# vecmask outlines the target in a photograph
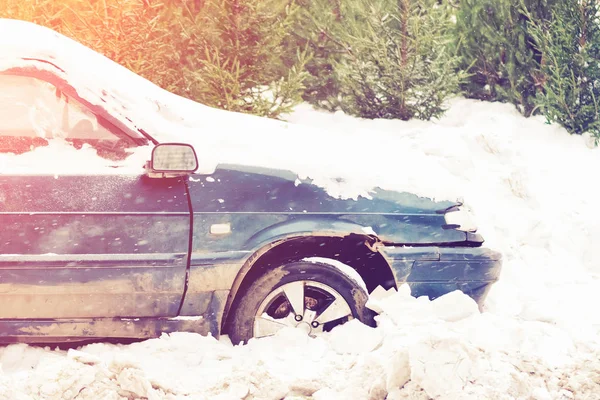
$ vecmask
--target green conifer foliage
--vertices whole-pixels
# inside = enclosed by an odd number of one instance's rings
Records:
[[[535,97],[538,84],[535,74],[541,60],[541,56],[528,29],[530,21],[542,21],[550,18],[552,7],[559,0],[461,0],[457,14],[456,33],[458,44],[458,53],[461,58],[461,68],[470,74],[470,78],[462,87],[468,97],[512,102],[526,116],[530,116],[535,108]]]
[[[333,65],[336,60],[338,61],[345,50],[334,38],[336,30],[339,24],[344,22],[341,10],[342,0],[301,0],[297,2],[299,7],[292,32],[285,44],[291,50],[290,54],[292,57],[291,62],[285,62],[289,65],[295,63],[295,52],[297,48],[306,49],[312,54],[306,65],[307,77],[305,81],[305,89],[302,97],[306,101],[320,108],[333,111],[339,108],[338,94],[339,90],[339,84],[336,78]]]
[[[461,0],[457,13],[456,33],[458,42],[458,53],[461,58],[461,68],[465,70],[470,74],[469,79],[462,84],[465,94],[470,97],[488,100],[503,100],[498,92],[498,88],[506,85],[505,74],[503,65],[506,61],[507,50],[510,46],[505,30],[506,21],[510,20],[510,13],[509,0]]]
[[[412,118],[427,119],[440,116],[444,112],[443,103],[451,94],[456,93],[461,76],[456,73],[457,57],[450,51],[452,40],[452,22],[450,9],[445,3],[434,0],[365,0],[342,2],[341,6],[343,20],[331,34],[333,38],[344,50],[343,57],[334,62],[334,69],[340,88],[340,107],[347,113],[367,118],[396,118],[407,120]]]
[[[194,54],[195,59],[188,57],[191,64],[188,70],[193,78],[187,81],[188,89],[192,97],[204,103],[233,111],[248,112],[264,116],[275,117],[282,113],[289,112],[294,105],[301,101],[301,95],[306,74],[304,67],[309,58],[306,52],[297,50],[295,63],[283,72],[282,67],[287,50],[282,44],[290,33],[296,8],[278,0],[206,0],[199,19],[193,26],[202,26],[202,35],[196,35],[192,38],[193,46],[198,50],[198,54]]]
[[[570,132],[578,134],[588,132],[600,140],[600,4],[594,0],[566,0],[555,7],[550,21],[531,21],[529,28],[542,55],[541,68],[537,71],[541,89],[537,98],[537,103],[549,121],[558,122]]]

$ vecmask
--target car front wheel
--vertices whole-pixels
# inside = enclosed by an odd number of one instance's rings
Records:
[[[234,312],[229,331],[230,338],[234,344],[247,341],[253,337],[263,337],[273,335],[285,327],[299,328],[312,336],[331,330],[333,327],[355,318],[368,325],[374,325],[373,312],[365,307],[368,296],[363,284],[342,271],[335,262],[329,263],[324,260],[318,262],[300,261],[283,265],[270,271],[253,282],[243,294]]]

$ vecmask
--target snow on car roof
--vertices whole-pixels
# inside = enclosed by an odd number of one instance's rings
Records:
[[[176,96],[160,88],[151,82],[106,57],[71,39],[48,28],[24,21],[11,19],[0,19],[0,67],[4,70],[11,68],[25,66],[34,66],[39,69],[45,68],[64,77],[78,91],[79,95],[93,104],[101,106],[111,113],[121,115],[124,123],[131,125],[126,118],[130,118],[143,128],[159,134],[161,128],[168,132],[169,128],[165,126],[164,118],[160,118],[160,104],[158,100]],[[63,71],[58,71],[52,65],[56,66]],[[143,115],[145,118],[135,118]]]
[[[252,130],[253,125],[259,128],[268,126],[280,128],[286,124],[279,121],[216,109],[176,95],[163,89],[119,64],[74,40],[45,27],[26,21],[0,18],[0,70],[26,66],[34,66],[39,69],[47,69],[55,73],[59,72],[53,65],[61,69],[60,73],[78,92],[80,96],[91,103],[102,107],[112,114],[119,114],[125,124],[131,125],[127,118],[131,119],[137,128],[142,128],[160,141],[182,139],[181,133],[192,131],[205,131],[210,127],[232,128],[237,129],[243,127]]]

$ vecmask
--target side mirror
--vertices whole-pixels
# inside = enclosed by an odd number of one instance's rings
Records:
[[[148,175],[151,177],[171,177],[185,175],[195,172],[198,167],[198,162],[196,153],[192,146],[188,144],[178,143],[166,143],[159,144],[154,147],[148,167]]]

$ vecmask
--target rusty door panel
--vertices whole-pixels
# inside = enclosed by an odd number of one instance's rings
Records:
[[[198,333],[204,335],[211,333],[211,321],[203,319],[184,320],[175,318],[136,318],[132,319],[110,318],[95,318],[87,320],[6,320],[0,319],[0,341],[9,340],[14,341],[22,340],[28,342],[55,342],[57,338],[70,338],[87,339],[113,337],[124,338],[148,338],[160,336],[164,332],[174,332],[181,331]]]
[[[179,271],[185,263],[186,253],[176,255],[167,254],[145,255],[44,255],[38,256],[0,255],[0,303],[9,306],[0,308],[0,318],[48,318],[49,314],[56,318],[86,318],[101,315],[105,317],[126,317],[130,316],[147,317],[158,315],[176,315],[184,288]]]
[[[140,176],[0,176],[0,301],[4,305],[0,310],[0,319],[123,317],[167,317],[176,315],[184,292],[190,232],[190,213],[184,180],[178,179],[150,179]]]
[[[93,214],[82,212],[77,214],[51,213],[17,214],[0,214],[2,229],[0,233],[0,248],[2,254],[38,255],[51,254],[69,255],[76,254],[100,255],[106,259],[114,259],[113,255],[124,254],[188,253],[189,216],[184,213],[167,215],[157,214],[134,215],[122,213]]]
[[[60,340],[67,338],[100,338],[109,337],[132,338],[145,338],[156,337],[164,333],[182,331],[199,333],[205,335],[209,333],[218,338],[223,316],[224,305],[228,295],[229,290],[218,290],[208,294],[208,306],[205,312],[199,316],[166,318],[162,317],[102,318],[68,319],[0,319],[0,342],[11,341],[31,341],[44,342]]]

